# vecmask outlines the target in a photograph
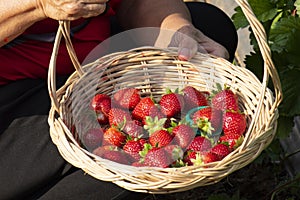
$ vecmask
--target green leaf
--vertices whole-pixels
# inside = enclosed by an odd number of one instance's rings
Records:
[[[278,12],[278,10],[275,3],[272,3],[272,1],[251,0],[248,1],[255,15],[260,22],[265,22],[274,19]],[[234,14],[233,14],[232,18],[236,28],[238,29],[240,28],[244,28],[248,25],[249,25],[248,21],[247,21],[245,16],[240,7],[238,7],[235,9],[236,13]]]
[[[232,15],[232,19],[235,26],[237,30],[240,28],[244,28],[248,26],[249,24],[245,16],[240,7],[236,7],[235,9],[235,13]]]
[[[245,58],[245,62],[247,69],[248,69],[254,73],[259,79],[260,80],[262,80],[263,74],[263,69],[264,71],[263,64],[263,59],[260,53],[255,53],[251,52],[249,56],[248,54]]]
[[[286,71],[282,71],[280,72],[281,80],[283,95],[283,100],[279,108],[280,108],[280,113],[283,115],[290,117],[300,114],[300,77],[300,70],[296,68],[292,68],[294,69],[287,69]]]
[[[297,15],[300,15],[300,0],[296,0],[294,4],[294,6],[295,6],[297,11]]]
[[[271,44],[270,46],[272,50],[280,53],[284,50],[291,51],[293,51],[299,55],[300,45],[300,18],[298,17],[288,16],[290,17],[280,19],[276,24],[274,24],[270,32],[270,36],[269,39]]]
[[[294,117],[290,117],[280,116],[278,120],[278,125],[276,135],[279,138],[285,138],[289,136],[291,132],[294,125]]]

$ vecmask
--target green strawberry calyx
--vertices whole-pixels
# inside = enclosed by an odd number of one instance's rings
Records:
[[[150,135],[155,132],[159,130],[161,130],[165,129],[164,126],[167,119],[168,118],[163,118],[159,119],[156,115],[154,118],[149,116],[146,116],[146,124],[144,125],[144,129],[148,131]]]

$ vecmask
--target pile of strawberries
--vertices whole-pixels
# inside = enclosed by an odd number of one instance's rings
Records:
[[[245,131],[247,126],[245,114],[241,112],[238,102],[238,96],[227,86],[222,87],[218,83],[218,90],[210,92],[197,90],[195,87],[189,86],[173,91],[169,90],[158,99],[154,100],[151,96],[142,96],[140,90],[136,88],[126,88],[118,90],[111,96],[104,94],[96,94],[91,100],[90,109],[92,109],[101,128],[91,128],[84,133],[81,139],[82,144],[89,150],[100,157],[120,163],[134,166],[167,167],[178,167],[196,165],[200,165],[221,160],[241,144],[244,138]]]

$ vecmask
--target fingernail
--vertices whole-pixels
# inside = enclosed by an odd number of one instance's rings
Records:
[[[178,56],[180,60],[189,60],[191,56],[191,53],[189,49],[187,48],[183,48],[179,51],[179,55]]]

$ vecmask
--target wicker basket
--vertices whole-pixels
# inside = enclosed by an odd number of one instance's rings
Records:
[[[132,191],[154,193],[164,193],[185,191],[197,187],[216,183],[231,173],[251,163],[269,144],[272,140],[276,131],[278,112],[277,108],[281,100],[281,87],[277,72],[272,62],[263,27],[255,17],[247,1],[243,0],[237,0],[253,29],[264,59],[264,73],[263,80],[259,81],[249,70],[232,64],[221,58],[199,53],[189,62],[177,60],[177,52],[176,48],[162,49],[151,47],[142,47],[123,52],[110,54],[94,62],[84,66],[80,66],[73,49],[69,35],[69,22],[61,22],[57,35],[49,68],[49,93],[52,101],[52,105],[49,115],[50,134],[53,141],[62,155],[68,162],[84,171],[97,179],[112,182],[124,188]],[[193,166],[174,168],[134,167],[113,162],[99,157],[91,153],[80,145],[76,133],[86,128],[94,126],[93,121],[76,127],[77,132],[73,129],[75,123],[80,123],[80,118],[85,111],[92,94],[99,92],[111,95],[114,90],[126,86],[138,87],[142,89],[143,94],[158,96],[162,93],[165,87],[182,87],[186,85],[192,85],[200,89],[207,90],[215,89],[216,83],[225,83],[231,86],[231,89],[240,96],[240,104],[248,117],[248,126],[245,138],[242,145],[222,160],[201,166]],[[59,43],[63,36],[65,39],[68,50],[76,70],[69,78],[63,87],[57,90],[55,84],[55,65]],[[273,79],[274,91],[267,88],[269,78]]]

